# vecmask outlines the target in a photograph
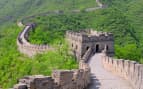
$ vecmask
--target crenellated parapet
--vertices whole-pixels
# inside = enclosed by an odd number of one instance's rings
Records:
[[[134,88],[135,89],[143,89],[143,64],[140,64],[134,61],[120,59],[116,59],[109,57],[105,54],[103,54],[102,59],[104,68],[108,70],[109,71],[110,71],[115,74],[125,79],[129,82],[131,83]]]
[[[19,83],[15,85],[13,89],[85,89],[88,85],[90,82],[90,70],[89,66],[85,62],[81,61],[79,63],[79,69],[71,70],[54,70],[52,74],[52,76],[35,75],[31,76],[27,76],[19,80]]]
[[[113,34],[111,33],[97,31],[90,29],[87,29],[83,30],[74,32],[76,31],[67,31],[66,34],[67,39],[68,38],[76,41],[79,40],[83,42],[90,42],[99,41],[103,41],[114,40]]]

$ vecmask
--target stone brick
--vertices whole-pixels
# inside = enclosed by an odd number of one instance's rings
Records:
[[[36,89],[50,89],[54,88],[54,79],[53,81],[52,77],[46,76],[45,76],[38,75],[34,76],[34,82]]]
[[[118,74],[117,72],[118,66],[118,62],[115,58],[113,61],[113,73]]]

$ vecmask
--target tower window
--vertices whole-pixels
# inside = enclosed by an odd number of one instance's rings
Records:
[[[97,44],[96,47],[96,52],[99,52],[99,44]]]
[[[78,46],[76,44],[76,49],[78,49]]]
[[[72,46],[73,48],[73,44],[72,42]]]
[[[106,46],[106,50],[110,49],[109,48],[107,44]]]
[[[87,46],[86,49],[87,51],[89,48],[89,46]]]

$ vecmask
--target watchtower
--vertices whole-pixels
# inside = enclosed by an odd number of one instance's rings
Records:
[[[106,48],[106,51],[109,56],[113,56],[114,54],[114,38],[112,33],[102,32],[100,32],[92,30],[82,30],[78,31],[75,31],[77,32],[71,31],[67,31],[66,33],[66,37],[68,41],[73,54],[77,57],[78,61],[79,60],[83,58],[85,54],[88,54],[85,52],[90,52],[90,54],[100,53],[101,52]]]

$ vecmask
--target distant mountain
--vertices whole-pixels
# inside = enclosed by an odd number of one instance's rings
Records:
[[[93,7],[97,5],[96,4],[95,0],[87,0],[89,1],[85,0],[0,0],[0,23],[11,20],[11,21],[15,21],[16,20],[20,17],[23,17],[42,12],[50,11],[55,10],[64,10],[77,9],[81,9],[89,7]]]

